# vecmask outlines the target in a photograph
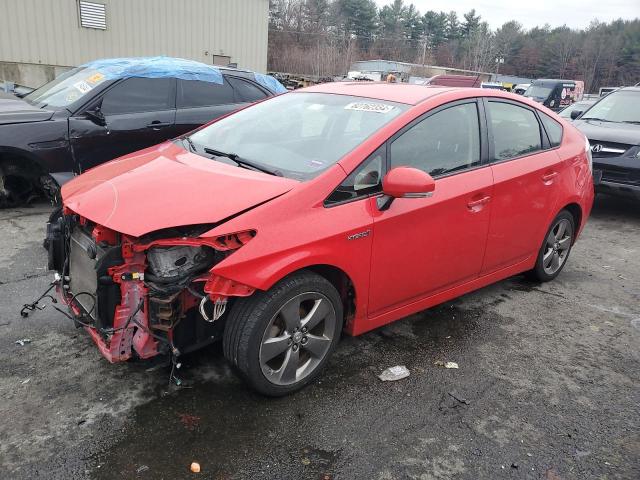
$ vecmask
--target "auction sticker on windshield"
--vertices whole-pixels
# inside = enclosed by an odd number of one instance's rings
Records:
[[[85,81],[79,81],[73,85],[77,90],[84,94],[90,91],[93,87],[90,85]]]
[[[380,103],[366,102],[354,102],[345,106],[344,109],[349,110],[363,111],[379,113],[388,113],[394,109],[394,106]]]

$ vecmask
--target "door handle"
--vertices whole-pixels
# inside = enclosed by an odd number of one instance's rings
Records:
[[[165,127],[168,127],[172,125],[171,123],[162,122],[158,121],[154,121],[147,125],[148,129],[149,128],[157,129]]]
[[[554,178],[558,176],[558,172],[555,171],[544,174],[542,177],[542,181],[547,184],[550,184]]]
[[[467,203],[467,207],[471,210],[474,211],[478,211],[482,208],[479,208],[483,206],[489,202],[491,197],[487,195],[479,199],[470,201]]]

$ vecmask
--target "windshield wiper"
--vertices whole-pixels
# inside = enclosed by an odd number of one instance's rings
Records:
[[[579,118],[579,120],[592,120],[605,122],[616,123],[614,121],[601,118],[593,117],[581,117],[583,118]]]
[[[256,164],[249,160],[241,158],[238,154],[232,153],[223,152],[218,150],[207,147],[203,150],[207,153],[216,157],[225,157],[230,159],[233,161],[239,166],[256,170],[265,173],[276,176],[283,176],[279,171],[272,170],[262,166]]]
[[[195,146],[195,145],[192,140],[188,137],[184,137],[182,140],[187,142],[188,145],[190,150],[195,153],[197,153],[197,149]]]
[[[636,120],[623,120],[622,123],[635,124],[640,124],[640,121]]]

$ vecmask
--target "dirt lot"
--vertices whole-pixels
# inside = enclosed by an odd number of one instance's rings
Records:
[[[561,276],[551,284],[535,285],[518,276],[357,338],[344,338],[322,379],[296,395],[281,399],[266,399],[249,392],[224,363],[219,346],[185,358],[181,374],[188,387],[169,386],[166,367],[147,363],[109,365],[99,354],[89,338],[50,306],[24,320],[18,314],[21,305],[37,296],[51,280],[42,246],[47,206],[0,211],[0,399],[0,479],[138,478],[143,479],[209,478],[220,479],[475,479],[479,478],[568,479],[639,479],[640,467],[640,205],[609,198],[598,198],[592,218]],[[412,376],[395,383],[381,383],[376,376],[388,366],[406,364]],[[446,369],[433,364],[438,360],[458,362],[460,369]],[[188,472],[192,460],[202,465],[200,476]],[[19,346],[16,339],[31,338],[31,343]]]

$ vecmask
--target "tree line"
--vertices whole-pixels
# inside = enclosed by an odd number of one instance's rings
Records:
[[[379,8],[373,0],[270,0],[268,69],[274,71],[325,77],[345,74],[354,61],[378,58],[427,65],[435,65],[487,72],[496,72],[530,78],[563,78],[584,80],[587,91],[595,91],[601,86],[613,86],[634,84],[640,81],[640,20],[618,20],[608,23],[595,20],[585,29],[572,29],[565,26],[552,28],[548,25],[527,29],[516,21],[509,21],[493,31],[474,9],[459,17],[455,11],[443,12],[428,11],[423,14],[413,4],[398,0]]]

